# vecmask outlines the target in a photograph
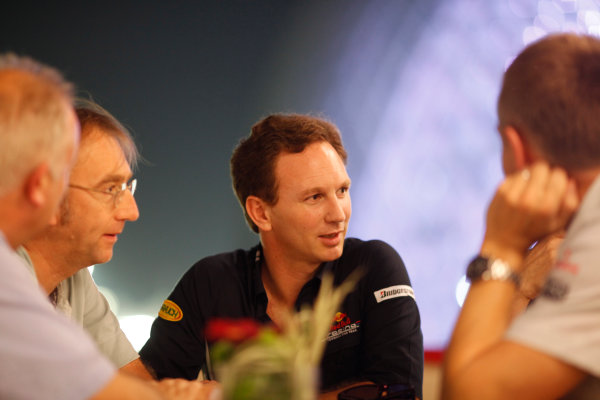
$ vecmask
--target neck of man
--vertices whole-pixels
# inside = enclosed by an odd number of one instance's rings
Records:
[[[579,196],[580,202],[596,179],[600,174],[600,167],[594,167],[596,168],[591,168],[573,171],[570,171],[569,174],[575,181],[577,188],[578,198]]]
[[[291,310],[294,306],[297,298],[302,288],[314,275],[320,264],[318,263],[308,263],[304,261],[295,260],[291,257],[288,257],[267,244],[263,242],[263,255],[261,269],[261,276],[267,295],[269,301],[285,307]]]
[[[15,251],[23,241],[23,236],[17,227],[12,224],[8,220],[10,213],[3,213],[1,209],[2,206],[0,202],[0,231],[4,237],[7,245]]]
[[[64,280],[75,274],[81,268],[77,268],[72,265],[66,265],[68,258],[62,256],[61,252],[57,249],[48,248],[42,239],[35,239],[24,246],[30,257],[34,267],[39,284],[48,295]]]
[[[22,198],[18,190],[14,190],[0,195],[0,229],[9,247],[15,250],[27,240],[36,232],[35,226],[40,224],[35,221],[36,215],[34,210],[24,204]]]

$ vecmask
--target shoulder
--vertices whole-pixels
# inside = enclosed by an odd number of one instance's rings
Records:
[[[365,241],[354,238],[348,238],[345,244],[343,253],[340,259],[343,263],[366,264],[370,267],[373,264],[380,265],[389,265],[404,269],[404,264],[399,254],[392,246],[385,242],[380,240],[373,240]]]
[[[405,284],[410,284],[410,280],[404,262],[396,250],[389,244],[381,240],[373,240],[365,241],[354,238],[348,238],[345,244],[343,255],[340,258],[338,264],[342,270],[352,270],[356,268],[361,268],[365,270],[365,275],[364,283],[371,282],[371,284],[378,285],[387,282],[395,282]]]
[[[38,297],[44,299],[41,303],[47,308],[51,310],[52,308],[43,293],[38,284],[33,270],[29,270],[27,264],[24,259],[6,245],[2,240],[1,229],[0,232],[0,272],[2,275],[0,282],[0,305],[2,305],[2,311],[9,311],[7,304],[18,303],[19,306],[31,303],[36,303]],[[18,298],[18,302],[14,301]]]
[[[211,293],[215,290],[224,290],[238,287],[240,282],[245,282],[248,278],[255,255],[256,247],[248,250],[239,249],[231,252],[217,254],[203,258],[192,265],[179,281],[176,287],[175,292]]]
[[[230,252],[222,253],[206,257],[198,261],[188,270],[184,276],[188,278],[213,276],[216,277],[221,277],[225,275],[237,274],[241,271],[248,269],[254,256],[255,248],[247,250],[240,249]]]
[[[13,287],[17,290],[21,289],[19,281],[27,283],[22,288],[34,288],[35,292],[41,291],[36,278],[35,271],[32,264],[27,261],[29,255],[25,258],[23,254],[26,254],[25,249],[21,247],[22,254],[14,251],[3,241],[2,231],[0,229],[0,272],[2,275],[2,280],[0,280],[0,285],[3,287]]]
[[[27,251],[24,246],[20,246],[16,249],[16,253],[24,262],[24,263],[28,270],[37,281],[37,278],[33,263]]]
[[[363,252],[368,254],[379,255],[393,255],[398,256],[398,254],[392,246],[385,242],[381,240],[375,239],[366,241],[356,238],[347,238],[345,242],[344,249],[344,253],[348,252]]]

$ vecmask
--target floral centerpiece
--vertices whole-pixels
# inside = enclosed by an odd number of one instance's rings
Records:
[[[210,321],[207,327],[206,336],[207,340],[215,343],[211,348],[211,362],[218,379],[222,384],[223,400],[316,400],[319,374],[318,369],[326,343],[326,338],[333,319],[344,298],[353,288],[359,277],[359,273],[354,273],[338,287],[334,287],[332,275],[324,274],[319,292],[312,308],[304,307],[298,312],[290,313],[286,316],[284,325],[278,329],[272,326],[261,326],[251,319],[233,320],[218,319]]]

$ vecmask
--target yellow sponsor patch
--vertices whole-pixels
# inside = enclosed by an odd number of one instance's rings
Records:
[[[179,306],[173,302],[169,300],[165,300],[158,314],[159,317],[168,321],[172,321],[176,322],[182,320],[183,314]]]

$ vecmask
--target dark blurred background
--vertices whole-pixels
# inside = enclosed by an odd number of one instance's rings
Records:
[[[230,185],[228,161],[233,148],[256,121],[272,112],[311,113],[327,117],[339,126],[349,153],[348,171],[352,179],[353,215],[349,234],[365,239],[378,238],[391,242],[406,262],[421,309],[426,348],[433,349],[444,347],[464,294],[463,272],[468,259],[479,250],[486,205],[501,177],[499,143],[495,129],[495,102],[503,69],[525,44],[555,29],[599,32],[598,1],[552,0],[501,0],[490,2],[470,0],[289,0],[173,2],[149,0],[142,2],[14,2],[3,4],[0,11],[0,50],[29,55],[60,70],[85,94],[89,94],[131,129],[146,161],[137,171],[140,220],[128,224],[117,245],[113,262],[95,268],[94,279],[107,295],[136,347],[143,341],[149,319],[132,315],[154,315],[181,275],[201,257],[255,244],[258,239],[246,226]]]

